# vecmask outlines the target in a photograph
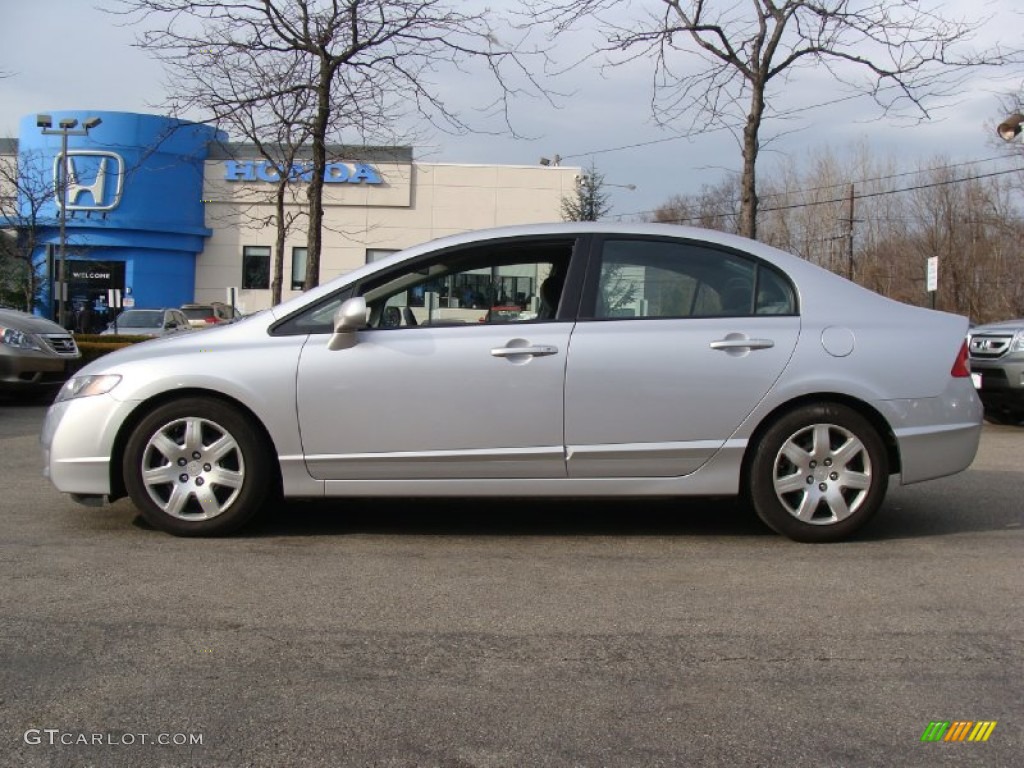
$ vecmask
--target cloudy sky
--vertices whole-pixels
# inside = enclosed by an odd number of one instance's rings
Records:
[[[656,125],[650,115],[651,66],[643,61],[602,73],[594,66],[584,66],[546,84],[560,95],[553,106],[542,98],[520,99],[513,104],[512,119],[521,139],[490,135],[450,136],[436,131],[415,145],[416,158],[430,162],[536,164],[541,157],[561,156],[563,165],[597,166],[612,193],[613,213],[626,217],[651,210],[673,194],[696,192],[705,184],[715,184],[740,167],[739,151],[729,131],[700,131],[686,138],[689,126],[677,125],[675,132]],[[16,136],[21,116],[56,110],[100,110],[156,112],[167,94],[162,66],[133,44],[140,28],[119,25],[116,19],[98,10],[92,0],[1,0],[3,11],[0,45],[0,101],[0,137]],[[775,104],[790,116],[786,122],[766,125],[762,138],[783,134],[769,144],[759,172],[803,161],[811,151],[828,147],[840,153],[860,141],[882,156],[898,158],[902,168],[930,164],[938,157],[954,162],[980,160],[979,173],[1006,167],[1006,149],[992,144],[992,126],[1000,112],[1000,97],[1022,90],[1024,67],[1013,71],[979,71],[957,100],[935,111],[933,120],[918,125],[881,116],[869,98],[851,98],[821,72],[802,71],[787,84]],[[994,16],[975,43],[1019,47],[1024,40],[1024,7],[1019,0],[948,0],[938,3],[952,17]],[[440,78],[439,87],[465,118],[476,122],[475,108],[494,97],[484,78],[451,73]],[[581,34],[558,42],[557,57],[565,64],[592,48],[593,38]],[[520,2],[492,0],[491,7],[521,8]],[[642,0],[622,1],[625,15]]]

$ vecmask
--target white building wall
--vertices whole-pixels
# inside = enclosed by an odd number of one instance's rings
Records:
[[[321,283],[364,265],[367,249],[401,249],[443,236],[471,230],[510,225],[561,221],[561,198],[575,194],[579,167],[469,165],[417,163],[373,163],[384,183],[376,185],[342,183],[325,185],[325,213],[320,277]],[[244,246],[274,246],[272,183],[226,181],[224,160],[211,160],[206,163],[204,186],[207,225],[214,233],[197,259],[195,299],[201,301],[224,300],[225,289],[242,285],[242,256]],[[290,289],[292,247],[306,245],[305,184],[295,184],[287,210],[290,215],[299,217],[287,236],[283,267],[285,300],[299,293]],[[271,306],[271,291],[267,290],[240,290],[237,304],[246,313]]]

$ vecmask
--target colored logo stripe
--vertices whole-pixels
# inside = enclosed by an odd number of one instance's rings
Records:
[[[968,738],[969,741],[987,741],[998,721],[981,721],[978,722]]]
[[[954,721],[945,736],[945,741],[963,741],[966,737],[970,729],[973,725],[973,721]]]
[[[975,742],[988,741],[998,721],[931,721],[925,729],[920,740],[924,742],[935,742],[939,741],[956,742],[971,741]]]

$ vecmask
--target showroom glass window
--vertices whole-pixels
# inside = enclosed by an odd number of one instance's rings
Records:
[[[795,313],[795,294],[789,282],[777,271],[752,258],[695,243],[648,240],[608,240],[602,250],[594,303],[594,317],[602,319],[619,318],[737,317],[758,315]]]
[[[271,248],[267,246],[243,246],[243,262],[242,289],[269,289],[270,281],[270,260]]]
[[[378,249],[368,248],[365,253],[366,257],[366,262],[367,264],[378,261],[394,253],[398,252],[398,249]]]
[[[291,290],[303,290],[305,283],[307,256],[308,249],[305,247],[292,247]]]

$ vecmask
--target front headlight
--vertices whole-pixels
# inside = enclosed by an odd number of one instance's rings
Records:
[[[32,336],[16,329],[0,326],[0,343],[24,350],[40,350],[42,349]]]
[[[1015,336],[1014,341],[1012,345],[1012,351],[1024,351],[1024,332],[1019,331]]]
[[[119,375],[108,374],[104,375],[80,376],[69,379],[60,390],[55,399],[55,403],[76,398],[105,394],[111,391],[122,379]]]

